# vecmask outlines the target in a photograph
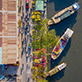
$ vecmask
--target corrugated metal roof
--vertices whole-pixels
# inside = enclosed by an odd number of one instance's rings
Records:
[[[0,11],[2,8],[2,0],[0,0]]]
[[[10,1],[8,0],[7,5],[7,9],[10,11],[15,11],[16,9],[16,1]]]
[[[0,38],[0,47],[2,47],[2,38]]]
[[[36,10],[43,10],[43,3],[45,3],[41,0],[37,0],[36,3]]]
[[[14,14],[8,14],[8,21],[16,21],[16,14],[12,13]]]
[[[2,30],[2,13],[0,13],[0,33]]]
[[[12,64],[16,63],[17,51],[17,42],[16,27],[16,12],[12,12],[12,11],[16,11],[16,1],[14,0],[13,1],[7,0],[2,0],[2,12],[0,12],[0,49],[1,47],[0,52],[0,63],[5,64]],[[0,7],[1,9],[1,5]],[[2,52],[2,56],[1,54]]]
[[[8,63],[12,63],[16,62],[16,37],[9,38],[7,37],[8,38],[3,38],[3,42],[2,40],[3,44],[3,50],[1,51],[3,51],[2,55],[3,54],[2,56],[3,60],[2,58],[2,63],[5,63],[6,65],[6,61]],[[9,61],[9,60],[13,60],[14,61]],[[5,61],[5,59],[6,59],[6,60]]]

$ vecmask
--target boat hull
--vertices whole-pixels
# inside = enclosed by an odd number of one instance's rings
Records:
[[[66,63],[62,63],[52,69],[45,75],[50,76],[51,76],[57,73],[66,67],[68,65]]]
[[[71,29],[68,28],[59,40],[56,46],[54,48],[52,52],[51,57],[54,60],[57,59],[60,56],[64,49],[65,48],[70,38],[70,39],[73,33],[75,33]],[[57,46],[59,44],[60,48],[59,50],[57,50]],[[62,39],[65,39],[66,40],[65,43],[62,41]],[[64,38],[66,37],[67,34],[68,37],[67,37],[67,39]],[[63,46],[63,43],[64,43],[64,46]],[[63,46],[63,47],[62,47]],[[57,50],[57,51],[56,50]]]
[[[62,10],[55,15],[48,21],[48,25],[51,25],[56,24],[67,18],[73,14],[74,13],[76,13],[74,12],[80,8],[81,7],[77,7],[80,6],[76,3]]]

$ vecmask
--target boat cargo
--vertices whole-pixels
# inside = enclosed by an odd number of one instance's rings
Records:
[[[73,34],[75,32],[68,28],[67,29],[63,35],[61,37],[52,51],[51,56],[52,59],[54,60],[58,58],[64,49],[66,45]]]
[[[75,13],[75,11],[76,11],[81,7],[77,4],[79,3],[74,3],[74,4],[62,10],[55,15],[48,21],[48,25],[56,24],[68,17]]]
[[[51,75],[55,74],[65,68],[67,64],[65,63],[63,63],[59,65],[50,70],[47,74],[47,76],[53,76]]]

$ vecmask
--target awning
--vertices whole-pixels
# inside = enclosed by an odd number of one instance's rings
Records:
[[[81,7],[77,4],[79,3],[74,3],[73,6],[75,9],[76,10],[77,10]]]
[[[36,0],[36,10],[42,10],[43,12],[43,2],[44,4],[43,0]]]

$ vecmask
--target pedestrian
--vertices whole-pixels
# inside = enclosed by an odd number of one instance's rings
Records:
[[[28,76],[28,82],[29,82],[30,78],[30,76]]]
[[[32,53],[29,55],[32,56]]]
[[[22,15],[24,18],[24,12],[23,10]]]
[[[28,40],[27,38],[26,41]]]
[[[20,76],[16,74],[12,75],[15,77],[19,77]]]
[[[9,68],[9,66],[7,65],[5,65],[5,69],[8,70]]]
[[[7,76],[7,79],[8,77],[7,81],[12,78],[13,78],[13,76],[9,74]]]
[[[28,57],[28,54],[25,56]]]

